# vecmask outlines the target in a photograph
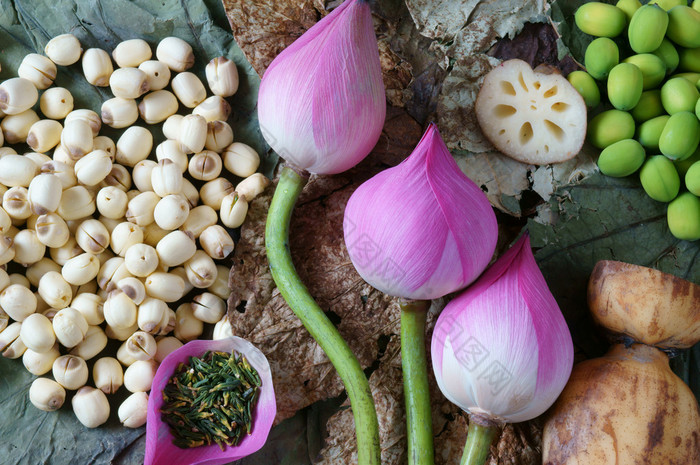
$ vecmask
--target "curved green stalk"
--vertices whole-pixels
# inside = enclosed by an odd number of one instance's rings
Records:
[[[334,325],[316,303],[299,277],[293,264],[288,242],[290,219],[297,199],[308,179],[286,166],[282,170],[276,190],[268,212],[265,235],[267,255],[272,275],[277,287],[287,303],[327,355],[344,383],[353,412],[356,430],[359,465],[374,465],[380,463],[380,450],[377,415],[368,381],[357,359]]]
[[[460,464],[463,465],[483,465],[488,457],[491,443],[493,442],[499,429],[495,424],[483,424],[470,415],[467,440],[462,458]]]
[[[401,349],[404,391],[407,416],[408,458],[409,465],[432,465],[434,461],[434,452],[430,397],[427,374],[427,365],[425,349],[425,329],[427,314],[430,305],[430,301],[402,301],[400,305],[401,309]]]

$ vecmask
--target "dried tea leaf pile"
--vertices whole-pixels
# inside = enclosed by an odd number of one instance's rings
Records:
[[[174,375],[163,390],[164,403],[161,410],[162,420],[168,424],[172,433],[175,438],[173,442],[177,447],[188,448],[217,443],[223,451],[226,446],[236,446],[240,440],[243,433],[250,434],[252,425],[251,413],[255,407],[262,382],[257,372],[242,354],[207,351],[202,358],[190,357],[189,364],[180,363]]]

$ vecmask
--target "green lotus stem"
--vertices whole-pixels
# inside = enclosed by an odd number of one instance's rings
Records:
[[[425,348],[425,330],[427,314],[430,305],[430,301],[401,301],[401,347],[404,393],[406,407],[408,447],[408,465],[432,465],[434,461],[434,451],[430,396],[428,383],[427,364]]]
[[[480,421],[472,415],[469,420],[469,426],[467,440],[460,465],[483,465],[489,454],[490,446],[494,440],[499,430],[497,425],[484,421]]]
[[[278,184],[268,212],[265,235],[267,255],[272,275],[277,287],[287,303],[326,354],[337,371],[344,385],[351,404],[355,422],[359,465],[380,465],[380,448],[377,415],[368,381],[359,362],[336,328],[315,301],[299,277],[293,264],[289,246],[289,228],[291,216],[298,197],[307,181],[308,177],[297,172],[286,165],[282,170]]]

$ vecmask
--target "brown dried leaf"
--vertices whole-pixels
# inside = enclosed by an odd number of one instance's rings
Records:
[[[394,333],[398,318],[395,301],[367,285],[355,271],[345,248],[342,231],[344,206],[354,189],[373,174],[386,167],[385,162],[393,164],[408,155],[421,136],[421,127],[403,112],[392,111],[374,154],[354,170],[337,176],[312,178],[298,202],[291,225],[290,241],[294,262],[301,277],[322,308],[328,311],[332,319],[339,319],[337,326],[363,367],[370,366],[377,358],[379,337]],[[269,188],[266,193],[253,201],[234,255],[230,280],[232,292],[229,302],[229,315],[234,333],[251,341],[265,353],[271,364],[278,402],[278,420],[290,417],[298,410],[319,400],[337,396],[342,390],[342,384],[326,356],[288,307],[275,287],[269,271],[264,248],[264,232],[266,215],[273,189]]]

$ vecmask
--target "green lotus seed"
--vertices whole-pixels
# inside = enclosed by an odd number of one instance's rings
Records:
[[[655,4],[667,11],[676,6],[681,5],[687,5],[687,0],[653,0],[648,3],[651,5]]]
[[[645,162],[640,171],[640,179],[642,186],[649,197],[660,202],[669,202],[677,196],[680,188],[680,179],[677,171],[672,161],[662,155],[656,155],[651,157]]]
[[[589,122],[588,129],[588,140],[596,147],[602,149],[614,143],[624,139],[629,139],[634,136],[635,128],[634,120],[630,113],[614,109],[599,113]]]
[[[664,108],[668,114],[672,115],[682,111],[694,111],[697,102],[700,97],[700,93],[694,84],[687,80],[682,78],[673,78],[664,83],[661,89],[661,101]]]
[[[628,35],[630,47],[637,53],[649,53],[654,51],[660,47],[665,35],[669,20],[668,15],[665,10],[656,5],[647,4],[638,9],[634,14],[629,24],[628,31]]]
[[[637,171],[643,165],[645,158],[645,153],[644,149],[639,142],[633,139],[626,139],[617,142],[605,148],[601,153],[598,160],[598,165],[602,173],[608,176],[615,177],[622,177],[630,175]]]
[[[696,196],[689,192],[684,192],[669,203],[667,210],[667,221],[670,231],[676,238],[684,240],[692,241],[700,239],[700,199]]]
[[[667,122],[671,117],[667,115],[663,115],[651,119],[642,123],[637,129],[636,138],[646,150],[659,150],[659,141],[662,132]]]
[[[672,73],[678,67],[679,63],[679,56],[678,52],[672,43],[668,39],[663,39],[661,45],[655,50],[652,53],[661,59],[664,63],[666,67],[666,73]]]
[[[700,162],[696,162],[689,167],[685,175],[685,183],[687,190],[697,196],[700,195]]]
[[[663,61],[656,55],[649,53],[645,53],[643,54],[634,55],[623,60],[623,63],[628,63],[636,65],[641,70],[643,77],[643,90],[647,90],[655,88],[662,82],[666,74],[666,67]]]
[[[664,109],[661,102],[661,92],[658,90],[651,90],[642,92],[642,93],[638,103],[630,112],[637,123],[642,122],[664,114]]]
[[[619,0],[615,6],[624,12],[627,18],[628,24],[631,19],[636,11],[638,9],[642,6],[639,0]]]
[[[696,73],[700,73],[700,48],[686,49],[688,48],[683,48],[679,50],[679,68],[684,71]]]
[[[671,8],[668,12],[669,20],[666,34],[669,39],[682,47],[691,48],[700,47],[700,13],[689,6],[685,3]]]
[[[693,84],[697,83],[700,78],[700,72],[684,72],[682,73],[678,73],[671,76],[669,77],[672,78],[681,77],[688,80]]]
[[[614,67],[619,64],[619,50],[616,44],[611,39],[603,37],[593,40],[586,49],[584,59],[586,70],[593,78],[600,80],[607,78],[610,71]]]
[[[600,102],[600,91],[595,81],[591,75],[583,71],[572,71],[567,77],[567,79],[583,98],[588,108],[595,108]]]
[[[700,123],[694,113],[685,111],[676,113],[670,117],[661,134],[659,141],[659,148],[662,153],[673,160],[686,158],[693,154],[700,142]]]
[[[611,70],[607,82],[608,97],[610,102],[615,108],[625,111],[630,110],[636,106],[641,96],[643,79],[642,73],[638,67],[632,64],[626,63],[620,63]]]
[[[693,154],[689,157],[683,160],[674,160],[673,163],[677,170],[680,177],[684,178],[689,168],[696,162],[700,161],[700,145]]]
[[[579,29],[585,33],[598,37],[616,37],[621,33],[626,25],[627,19],[624,12],[615,6],[598,2],[590,2],[584,4],[578,8],[575,14],[575,22]]]

